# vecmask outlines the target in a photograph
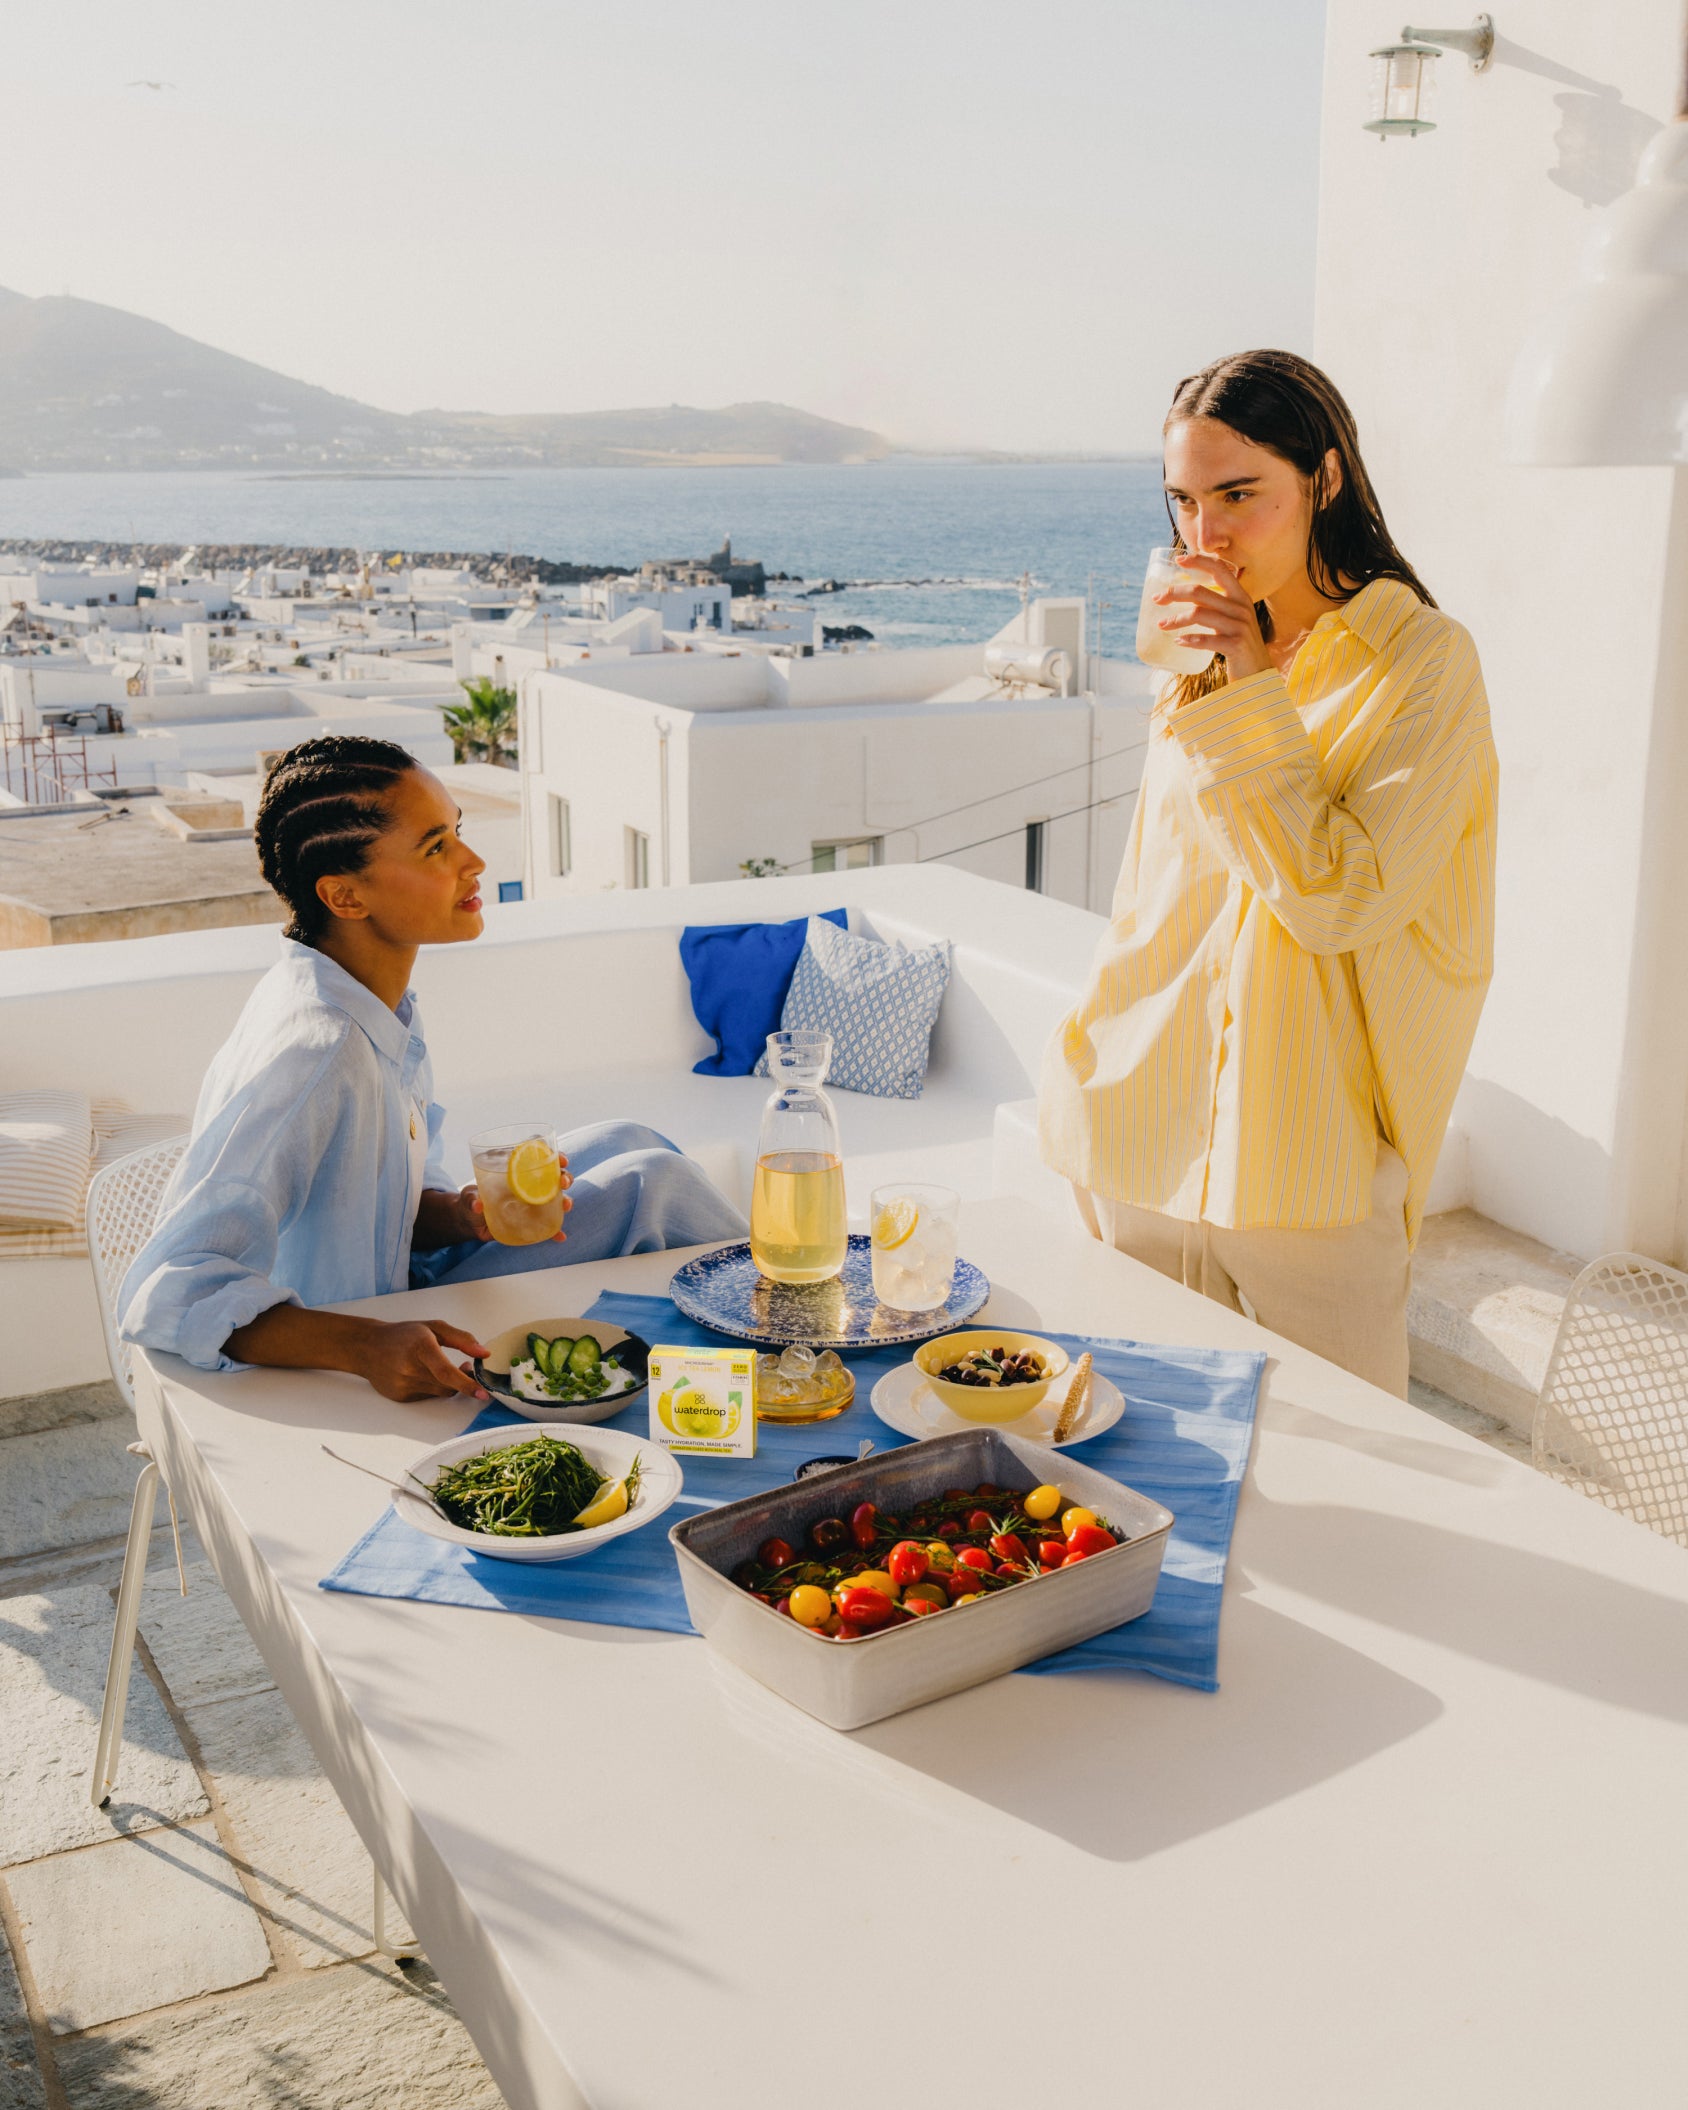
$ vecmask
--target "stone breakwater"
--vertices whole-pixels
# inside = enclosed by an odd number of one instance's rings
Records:
[[[111,567],[182,568],[187,565],[201,572],[244,571],[269,567],[303,571],[319,576],[329,573],[354,574],[366,560],[374,568],[396,554],[412,567],[461,569],[490,584],[571,585],[625,574],[625,564],[579,564],[523,554],[494,555],[483,551],[374,551],[343,547],[276,544],[156,543],[12,537],[0,539],[0,553],[50,564],[90,562]]]

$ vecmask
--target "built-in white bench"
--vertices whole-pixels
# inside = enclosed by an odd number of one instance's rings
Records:
[[[1064,1207],[1066,1193],[1037,1160],[1029,1113],[1044,1041],[1082,984],[1102,923],[1082,910],[934,864],[494,908],[479,943],[425,952],[416,973],[454,1172],[468,1179],[467,1136],[504,1119],[549,1119],[562,1128],[621,1115],[669,1134],[744,1205],[767,1081],[694,1076],[692,1066],[712,1045],[695,1022],[677,947],[684,924],[776,920],[846,904],[856,929],[914,946],[947,935],[954,947],[954,971],[933,1042],[926,1092],[914,1102],[837,1092],[851,1210],[859,1223],[873,1185],[894,1177],[938,1179],[970,1196],[1016,1191]],[[191,1110],[205,1069],[276,950],[274,931],[255,927],[0,955],[0,1090],[51,1083],[124,1099],[141,1111]],[[0,1262],[0,1398],[80,1383],[106,1374],[88,1261],[59,1257]]]

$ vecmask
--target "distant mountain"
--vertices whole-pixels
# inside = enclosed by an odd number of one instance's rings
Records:
[[[0,287],[0,461],[20,470],[213,467],[426,469],[724,462],[842,462],[881,459],[891,444],[878,434],[774,403],[749,403],[713,410],[682,407],[562,414],[498,415],[433,410],[405,416],[374,408],[218,350],[140,316],[67,296],[29,298]]]

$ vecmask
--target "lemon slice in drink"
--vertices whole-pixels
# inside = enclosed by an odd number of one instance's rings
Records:
[[[511,1152],[507,1168],[507,1182],[512,1193],[523,1203],[541,1205],[554,1199],[559,1191],[560,1169],[555,1151],[544,1138],[536,1136],[524,1142]]]
[[[625,1514],[628,1507],[628,1488],[625,1480],[618,1480],[603,1489],[589,1506],[577,1514],[573,1521],[576,1528],[591,1529],[608,1523]]]
[[[882,1251],[896,1250],[912,1237],[918,1222],[918,1206],[904,1197],[883,1206],[874,1220],[872,1235],[874,1245]]]

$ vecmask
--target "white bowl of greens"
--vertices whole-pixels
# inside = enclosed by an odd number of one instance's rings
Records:
[[[626,1432],[596,1428],[567,1435],[506,1426],[464,1434],[421,1455],[393,1494],[393,1507],[405,1522],[434,1537],[489,1557],[531,1563],[569,1560],[654,1521],[679,1495],[684,1480],[677,1459],[662,1446]],[[602,1522],[582,1523],[580,1518],[602,1514]]]
[[[489,1354],[474,1364],[476,1378],[501,1404],[531,1421],[583,1424],[608,1420],[646,1393],[650,1348],[642,1339],[613,1324],[577,1318],[531,1320],[501,1333],[489,1342]]]

